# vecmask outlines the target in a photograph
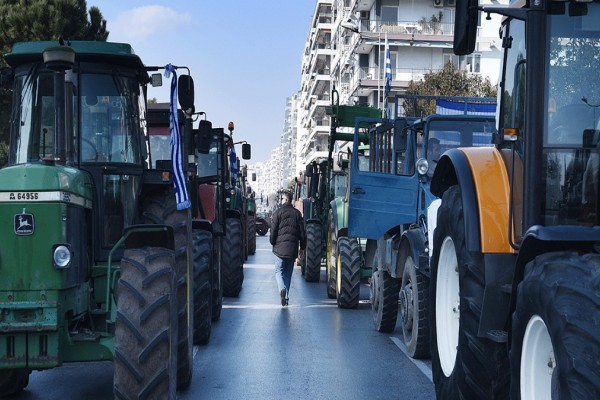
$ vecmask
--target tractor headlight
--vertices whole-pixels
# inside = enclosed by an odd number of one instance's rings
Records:
[[[421,158],[416,161],[416,168],[419,175],[425,175],[427,172],[429,167],[427,159]]]
[[[64,245],[58,245],[54,247],[53,257],[54,267],[58,269],[64,269],[69,267],[70,265],[72,255],[70,250],[68,246]]]

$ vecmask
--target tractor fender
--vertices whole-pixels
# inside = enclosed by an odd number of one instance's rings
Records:
[[[195,230],[200,230],[212,232],[212,222],[206,219],[192,219],[192,229]]]
[[[499,151],[493,147],[475,147],[471,148],[461,148],[448,150],[440,159],[431,182],[431,192],[441,198],[448,188],[456,184],[460,186],[464,217],[467,250],[485,253],[515,253],[514,249],[510,246],[508,236],[509,223],[508,218],[510,188],[506,166]]]
[[[330,202],[330,207],[332,211],[332,216],[334,221],[334,225],[336,228],[337,233],[337,237],[347,236],[347,222],[345,217],[344,208],[345,206],[341,198],[336,198]]]
[[[399,245],[396,252],[397,256],[394,264],[395,266],[395,277],[400,278],[402,277],[406,258],[410,255],[413,259],[418,271],[429,277],[429,255],[426,251],[426,238],[421,229],[417,228],[415,229],[407,229],[401,236]]]
[[[227,209],[226,212],[226,218],[234,218],[241,219],[241,214],[239,210],[235,209]]]

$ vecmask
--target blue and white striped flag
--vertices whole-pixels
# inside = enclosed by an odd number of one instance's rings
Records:
[[[172,72],[170,100],[170,135],[171,155],[173,175],[174,184],[176,195],[177,210],[183,210],[192,206],[188,196],[182,158],[178,117],[177,106],[178,102],[177,97],[177,80],[176,67],[168,63],[165,67],[164,77],[169,78]]]
[[[235,150],[235,145],[232,144],[232,145],[230,153],[230,168],[232,185],[235,185],[237,180],[238,172],[238,163],[237,156]]]
[[[387,33],[385,39],[385,77],[384,100],[384,118],[389,118],[388,101],[388,97],[391,90],[392,77],[391,60],[391,56],[387,38]]]

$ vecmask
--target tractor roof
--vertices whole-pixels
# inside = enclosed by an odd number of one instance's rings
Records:
[[[75,51],[75,61],[100,61],[119,64],[135,68],[140,70],[144,70],[144,66],[140,58],[134,52],[130,44],[95,41],[68,41],[67,45]],[[36,42],[19,42],[14,44],[11,52],[4,55],[6,60],[12,67],[28,62],[41,61],[43,58],[43,52],[46,48],[58,46],[60,42],[54,41],[38,41]]]

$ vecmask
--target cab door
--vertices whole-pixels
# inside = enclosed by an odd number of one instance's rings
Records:
[[[418,195],[418,177],[415,171],[415,149],[414,135],[410,129],[412,120],[403,117],[392,121],[376,119],[356,118],[351,168],[350,183],[348,193],[348,236],[378,240],[387,231],[396,226],[415,221]]]

